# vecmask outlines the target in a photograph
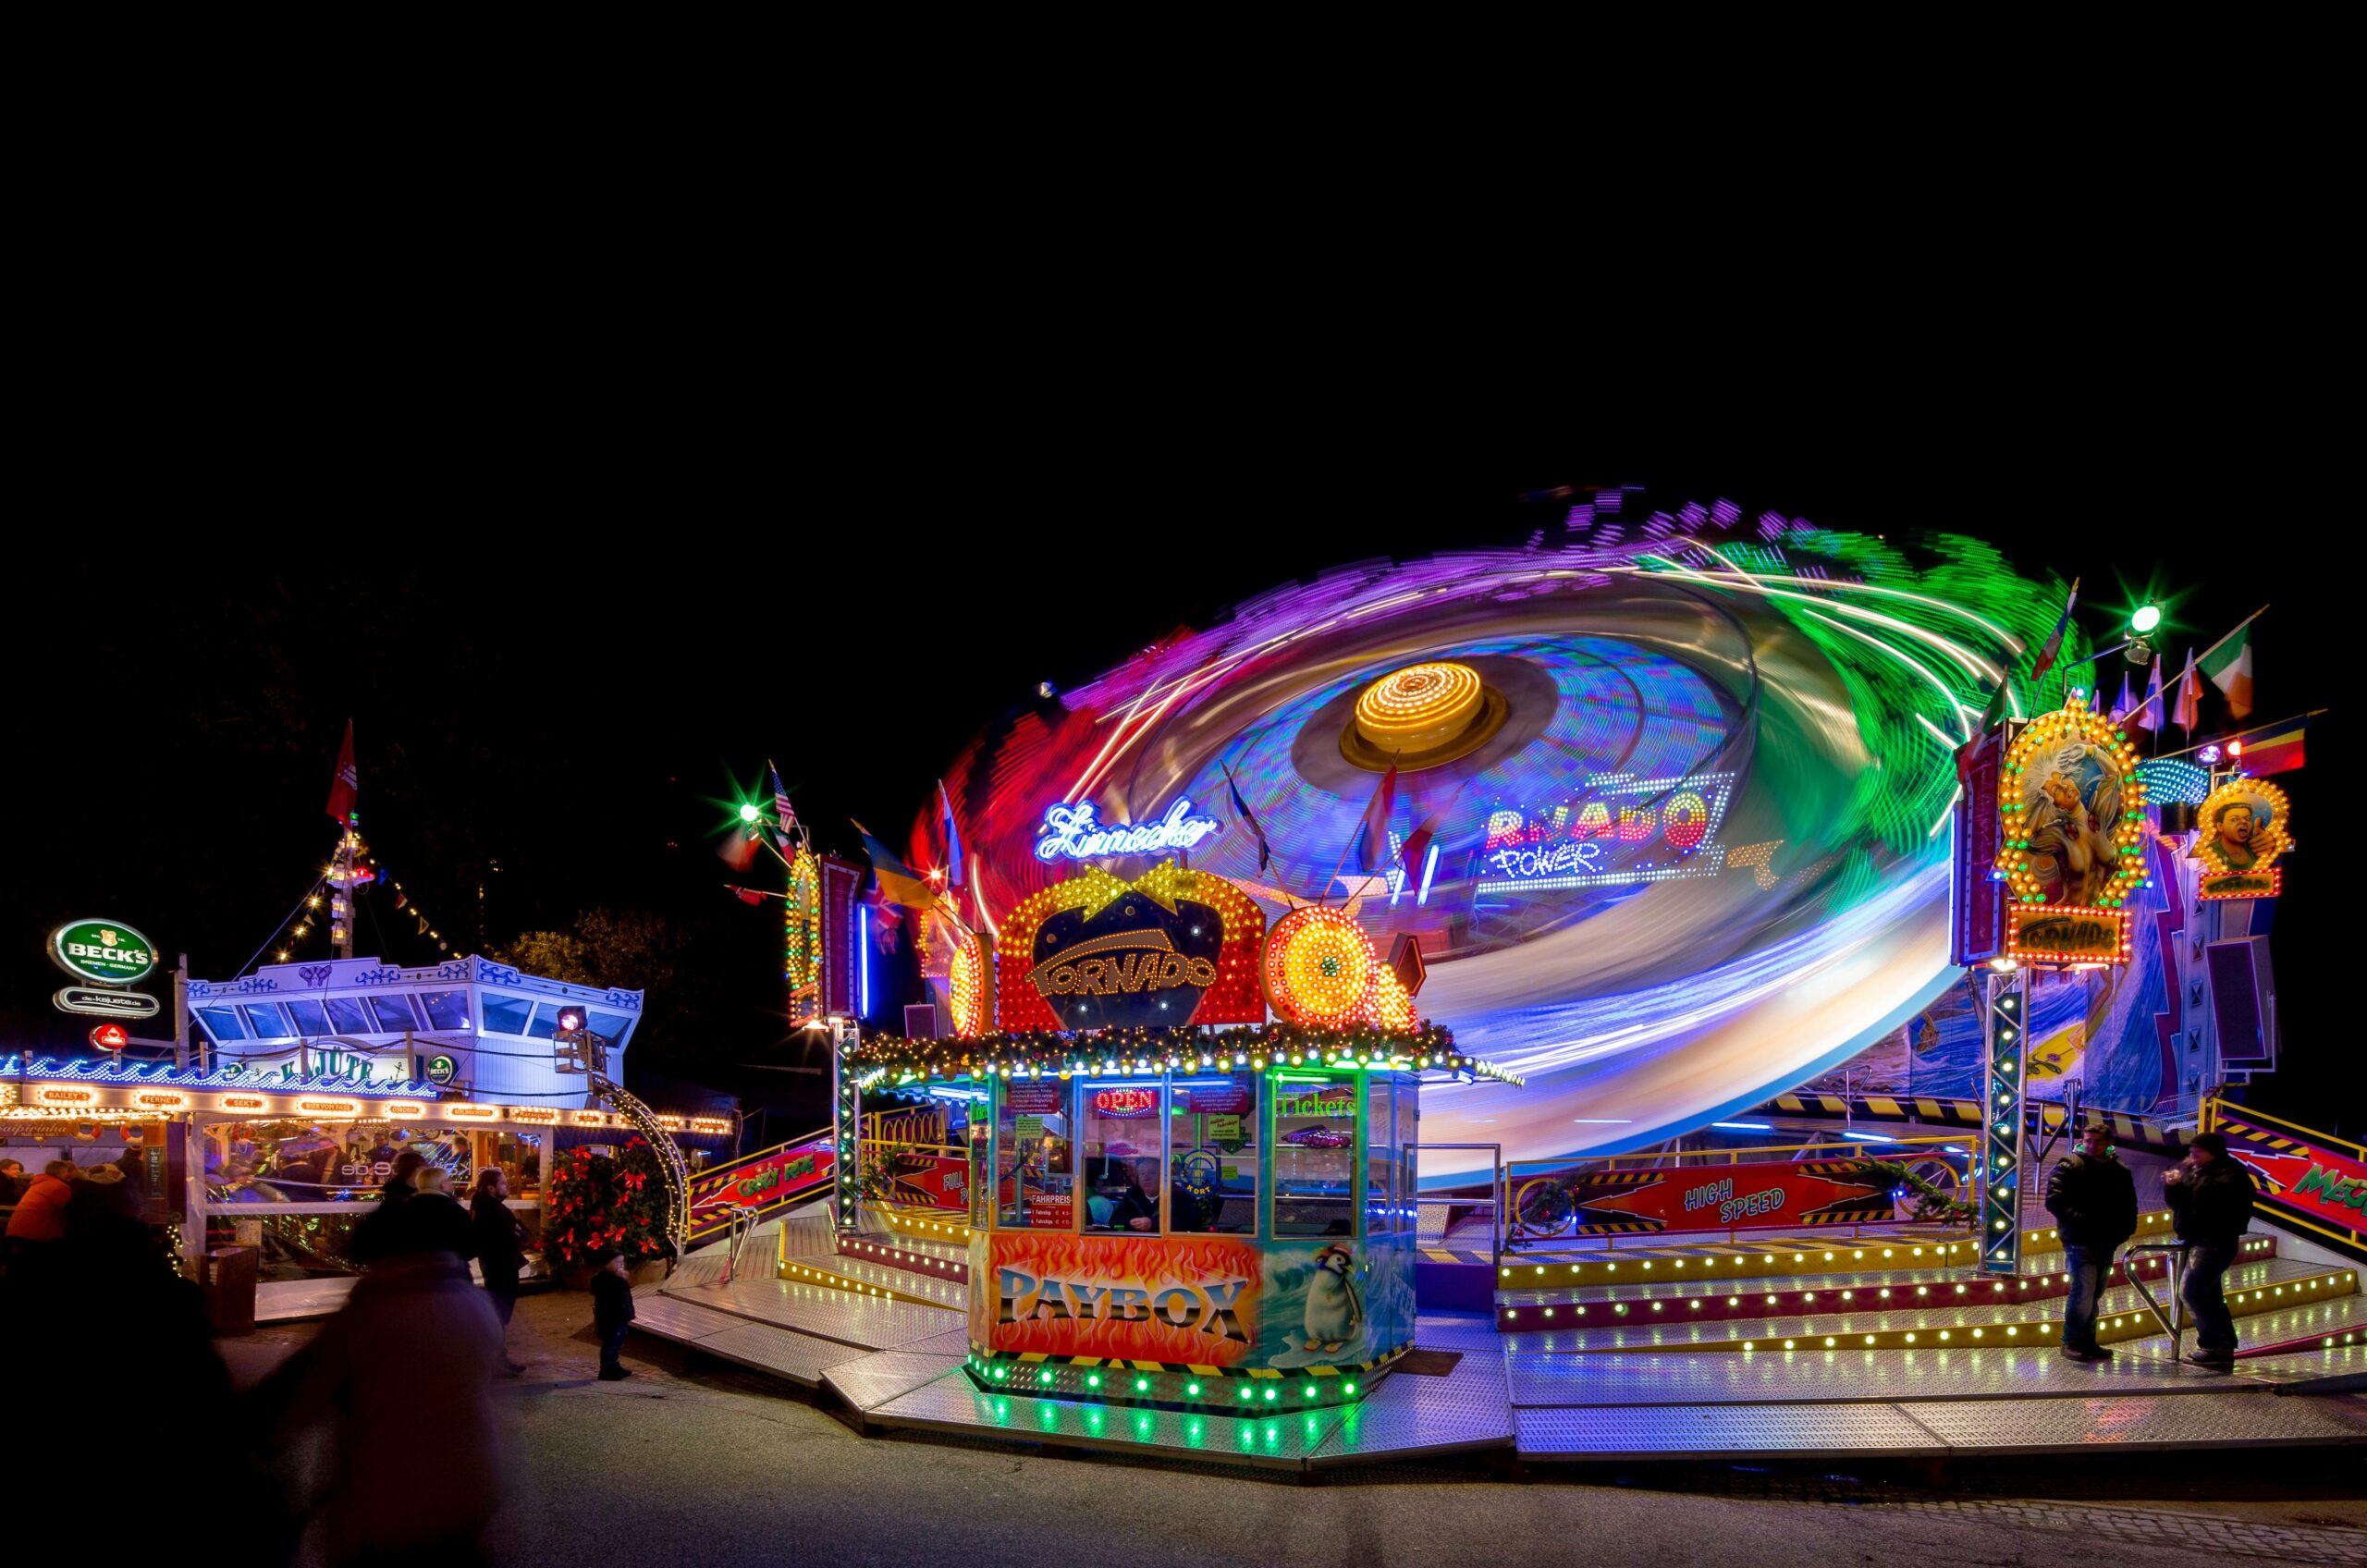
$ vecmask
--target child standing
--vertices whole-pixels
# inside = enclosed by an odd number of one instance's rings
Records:
[[[595,1311],[595,1328],[600,1342],[601,1362],[598,1376],[601,1380],[619,1380],[631,1375],[617,1359],[629,1326],[636,1315],[626,1266],[621,1254],[611,1249],[600,1255],[591,1284]]]

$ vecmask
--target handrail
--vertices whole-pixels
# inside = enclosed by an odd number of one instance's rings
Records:
[[[1478,1151],[1484,1150],[1491,1154],[1490,1198],[1491,1219],[1490,1266],[1501,1267],[1508,1222],[1509,1168],[1502,1157],[1502,1145],[1499,1143],[1417,1143],[1410,1146],[1417,1153],[1424,1149]],[[1415,1197],[1417,1212],[1420,1199],[1417,1158],[1415,1186]]]
[[[813,1132],[791,1137],[777,1144],[693,1173],[694,1181],[719,1174],[744,1164],[787,1148],[828,1138],[832,1135],[833,1128],[826,1125]]]
[[[2354,1158],[2367,1158],[2367,1146],[2238,1103],[2228,1102],[2215,1094],[2205,1097],[2201,1107],[2203,1130],[2213,1130],[2218,1116],[2233,1114],[2246,1120],[2258,1120],[2305,1135],[2312,1140],[2350,1150]]]
[[[2160,1252],[2168,1255],[2168,1296],[2173,1301],[2183,1301],[2182,1283],[2191,1244],[2182,1241],[2134,1244],[2124,1250],[2123,1258],[2132,1259],[2140,1252]],[[2132,1263],[2127,1271],[2128,1280],[2135,1288],[2150,1312],[2171,1340],[2171,1361],[2180,1360],[2181,1329],[2176,1314],[2165,1313],[2161,1304],[2157,1302]]]

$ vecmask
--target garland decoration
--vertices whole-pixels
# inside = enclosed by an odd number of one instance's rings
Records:
[[[848,1054],[865,1086],[920,1080],[1206,1069],[1272,1071],[1294,1068],[1372,1069],[1406,1072],[1441,1070],[1464,1078],[1487,1078],[1519,1085],[1519,1076],[1455,1050],[1452,1031],[1430,1022],[1398,1030],[1367,1023],[1336,1028],[1280,1023],[1206,1033],[1131,1027],[1070,1034],[1046,1031],[1006,1032],[964,1038],[917,1041],[885,1034],[866,1035]]]

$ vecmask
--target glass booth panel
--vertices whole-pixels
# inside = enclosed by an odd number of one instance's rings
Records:
[[[1168,1186],[1160,1080],[1132,1078],[1117,1080],[1084,1080],[1081,1087],[1080,1123],[1086,1214],[1084,1226],[1087,1233],[1160,1232],[1162,1198]]]
[[[999,1089],[995,1130],[996,1224],[1000,1229],[1071,1231],[1074,1229],[1075,1182],[1066,1084],[1054,1080],[1004,1083]]]
[[[1350,1236],[1354,1231],[1357,1090],[1355,1084],[1283,1074],[1276,1076],[1273,1159],[1273,1236]]]
[[[1391,1083],[1384,1075],[1374,1074],[1367,1088],[1367,1139],[1365,1167],[1365,1235],[1382,1236],[1393,1231],[1395,1216],[1394,1193],[1395,1153],[1390,1142],[1393,1132]]]
[[[1418,1086],[1416,1081],[1401,1078],[1396,1084],[1394,1097],[1394,1133],[1399,1172],[1397,1190],[1397,1231],[1415,1231],[1418,1223]]]
[[[1241,1072],[1178,1077],[1172,1081],[1169,1122],[1171,1233],[1209,1231],[1255,1234],[1258,1182],[1258,1072]]]

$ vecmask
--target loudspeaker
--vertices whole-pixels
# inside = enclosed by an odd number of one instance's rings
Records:
[[[933,1003],[907,1004],[904,1008],[904,1036],[911,1040],[932,1040],[938,1037],[937,1011]]]
[[[2252,937],[2207,944],[2204,962],[2210,984],[2212,1011],[2223,1066],[2274,1066],[2277,1051],[2276,1003],[2267,937]]]

